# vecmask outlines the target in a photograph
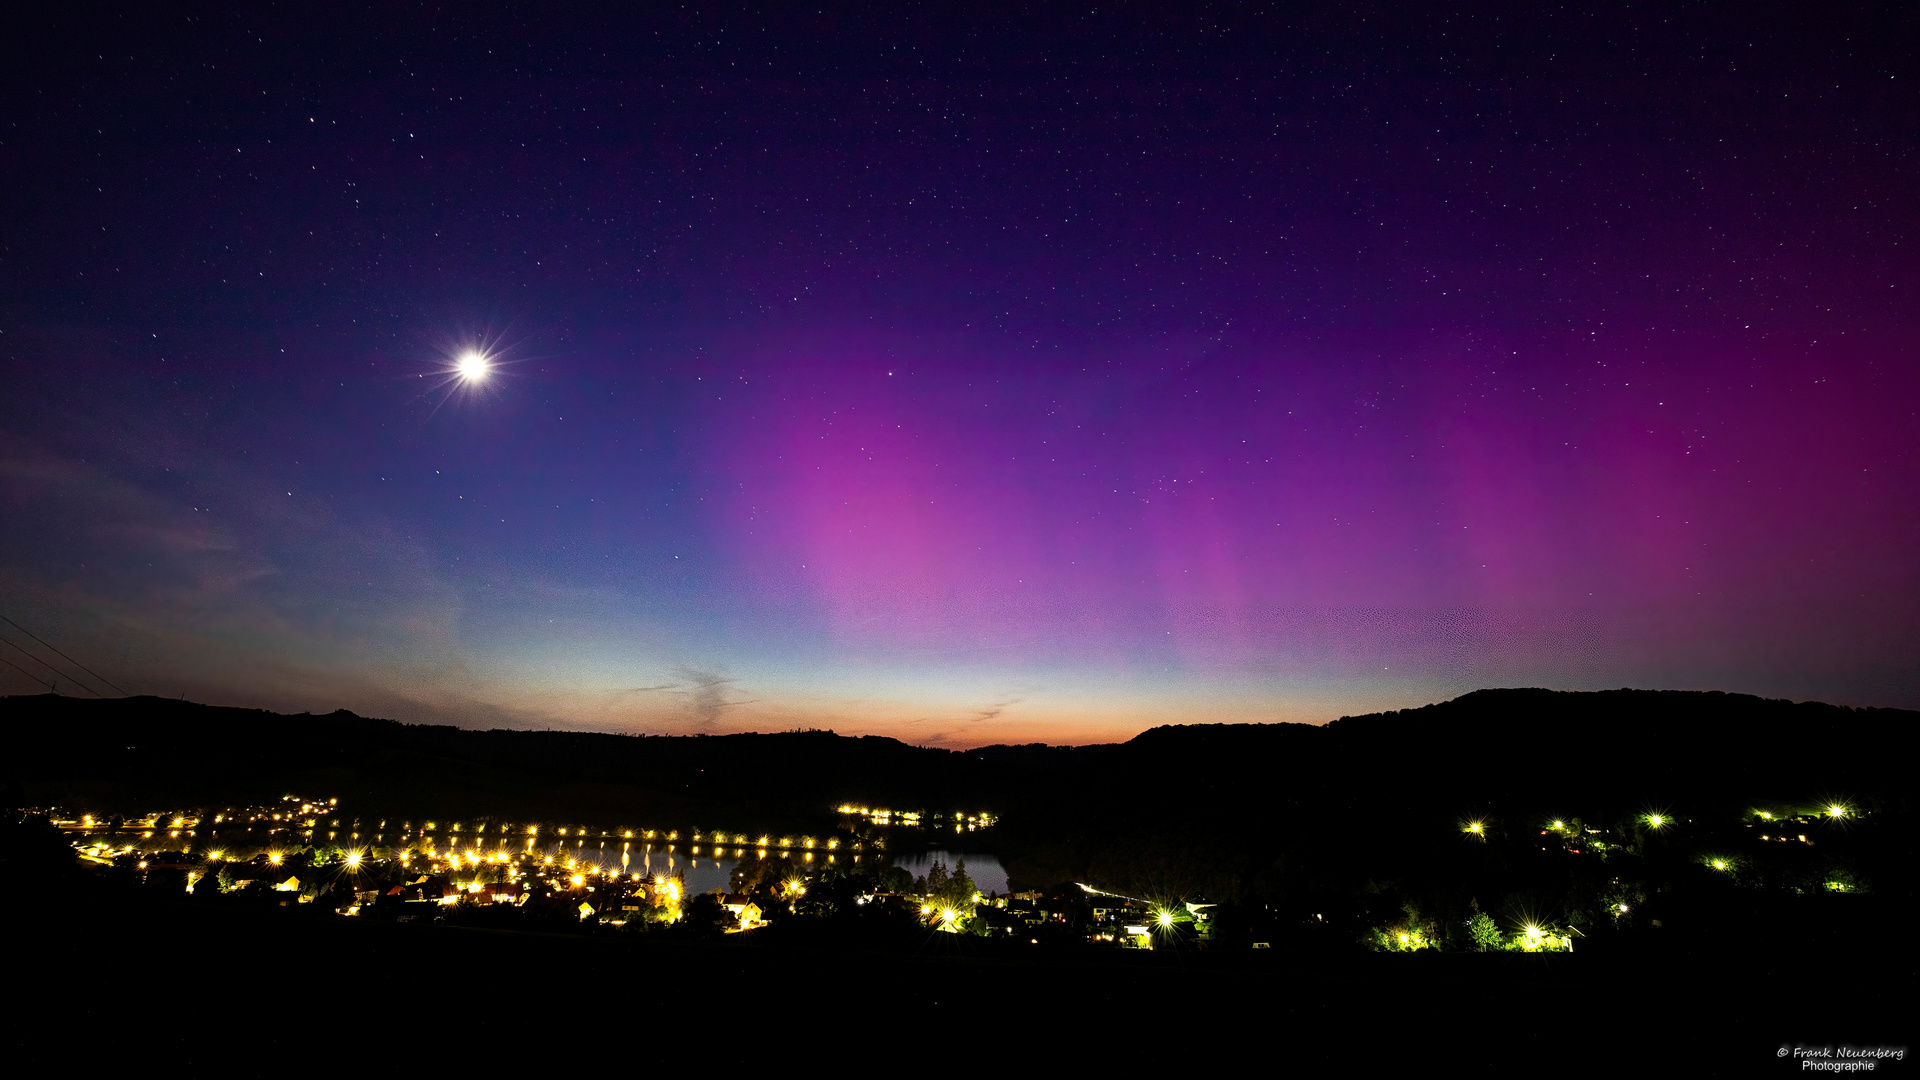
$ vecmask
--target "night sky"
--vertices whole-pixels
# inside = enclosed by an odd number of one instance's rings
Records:
[[[1436,701],[1481,686],[1708,688],[1861,705],[1920,706],[1920,165],[1913,6],[1634,5],[1585,14],[1561,6],[1232,8],[890,4],[738,14],[663,4],[607,20],[536,5],[502,17],[440,8],[114,6],[5,17],[0,82],[0,616],[0,693],[88,692],[27,656],[83,664],[116,691],[441,723],[669,732],[830,728],[939,745],[1113,741],[1160,723],[1310,720]],[[467,353],[487,358],[480,380],[453,370]]]

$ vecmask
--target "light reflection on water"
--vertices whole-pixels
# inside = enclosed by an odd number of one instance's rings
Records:
[[[570,856],[579,861],[595,863],[606,870],[645,875],[657,873],[667,876],[683,875],[685,896],[729,888],[731,871],[738,859],[721,861],[708,857],[691,857],[681,852],[648,851],[645,844],[629,847],[623,851],[621,843],[616,842],[604,847],[588,847],[561,842],[548,845],[541,849],[543,854],[552,855],[558,862]]]
[[[894,859],[894,864],[912,873],[916,878],[923,876],[933,861],[937,860],[943,863],[950,874],[955,870],[958,862],[964,859],[968,875],[982,893],[1006,893],[1008,889],[1005,870],[994,855],[982,853],[969,853],[935,849],[928,851],[897,855]]]
[[[646,845],[636,843],[623,852],[622,842],[612,841],[603,846],[585,846],[575,842],[557,842],[541,847],[541,852],[561,861],[568,857],[627,874],[683,873],[687,896],[731,887],[731,873],[743,857],[752,858],[751,850],[730,849],[719,860],[709,855],[690,856],[684,852],[645,851]],[[1006,873],[996,857],[986,853],[935,850],[898,855],[893,862],[917,877],[923,876],[928,866],[937,858],[952,872],[960,860],[966,860],[968,873],[983,893],[1006,893]]]
[[[690,855],[681,844],[675,852],[664,851],[665,843],[613,839],[555,839],[542,844],[529,837],[455,836],[444,837],[437,849],[447,853],[474,851],[483,855],[498,852],[519,856],[535,854],[549,856],[560,866],[568,858],[596,864],[606,871],[626,874],[682,876],[687,896],[731,887],[731,872],[743,858],[752,858],[754,848],[722,848],[718,859],[706,844],[701,855]],[[936,858],[952,872],[960,860],[966,860],[968,873],[983,893],[1007,893],[1006,873],[996,857],[990,854],[939,849],[897,855],[892,862],[920,878]],[[193,850],[197,844],[155,838],[134,843],[143,850]],[[811,860],[802,852],[773,852],[800,860],[813,861],[832,857],[815,851]],[[424,842],[428,848],[436,847],[431,837]]]

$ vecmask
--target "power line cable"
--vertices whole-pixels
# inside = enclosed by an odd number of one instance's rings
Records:
[[[69,682],[92,694],[98,698],[103,696],[80,680],[35,655],[13,642],[4,638],[0,638],[0,642],[19,651],[25,656],[49,670],[59,677],[67,678]]]
[[[131,696],[124,689],[120,688],[106,679],[38,637],[6,616],[0,614],[0,619],[6,622],[76,666],[104,684],[115,690],[124,696]]]
[[[40,678],[33,675],[25,669],[0,656],[0,662],[19,671],[28,678],[39,685],[46,686],[50,692],[57,692],[54,684],[42,682]]]

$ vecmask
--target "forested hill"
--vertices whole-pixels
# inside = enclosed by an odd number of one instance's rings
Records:
[[[1725,825],[1749,818],[1755,808],[1797,812],[1836,801],[1898,821],[1909,815],[1905,759],[1897,748],[1912,741],[1920,713],[1889,709],[1854,709],[1709,692],[1614,691],[1573,693],[1531,689],[1481,690],[1425,708],[1344,718],[1325,724],[1162,726],[1119,746],[1080,749],[990,748],[973,753],[997,761],[997,780],[1025,779],[1006,788],[1006,818],[996,842],[1011,873],[1023,880],[1185,881],[1219,897],[1269,889],[1273,880],[1367,882],[1402,875],[1415,853],[1444,850],[1471,820],[1507,835],[1528,835],[1553,817],[1614,826],[1651,812]]]
[[[1304,815],[1394,816],[1439,807],[1451,812],[1547,800],[1564,804],[1905,796],[1894,747],[1910,741],[1920,712],[1856,709],[1708,692],[1611,691],[1588,693],[1504,689],[1479,691],[1423,708],[1343,718],[1328,724],[1226,724],[1156,727],[1123,744],[1080,747],[994,746],[959,752],[821,731],[674,737],[409,725],[342,713],[292,716],[145,697],[102,701],[48,696],[2,698],[7,798],[25,804],[80,803],[121,810],[268,801],[288,792],[340,797],[381,813],[585,817],[638,824],[735,821],[747,828],[818,827],[831,806],[850,800],[905,808],[992,809],[1029,828],[1063,829],[1069,822],[1156,823],[1188,829],[1203,821],[1246,823]]]
[[[1504,794],[1521,797],[1682,799],[1719,791],[1752,799],[1809,797],[1815,789],[1897,791],[1903,769],[1892,750],[1920,731],[1920,712],[1894,709],[1858,709],[1715,692],[1622,690],[1562,693],[1543,689],[1487,689],[1421,708],[1340,718],[1323,726],[1288,724],[1167,727],[1152,729],[1126,744],[1127,756],[1141,766],[1178,772],[1204,765],[1241,777],[1266,773],[1346,798],[1347,792],[1402,801],[1408,793],[1457,792],[1491,800]]]
[[[749,828],[814,828],[833,820],[828,808],[851,797],[899,801],[955,793],[966,764],[950,751],[918,748],[885,738],[847,738],[824,731],[672,737],[410,725],[347,713],[286,715],[146,697],[100,700],[39,696],[3,699],[6,780],[12,801],[34,805],[83,804],[118,810],[268,802],[288,793],[340,799],[363,812],[432,816],[574,817],[600,822],[669,828],[693,822]]]

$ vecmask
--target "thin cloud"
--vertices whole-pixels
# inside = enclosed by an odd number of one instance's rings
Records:
[[[691,685],[691,710],[702,723],[711,724],[716,722],[725,709],[750,702],[727,699],[728,688],[736,681],[719,673],[682,666],[677,672]]]
[[[991,704],[984,709],[975,710],[975,720],[992,720],[1001,716],[1006,708],[1024,702],[1022,698],[1015,698]]]

